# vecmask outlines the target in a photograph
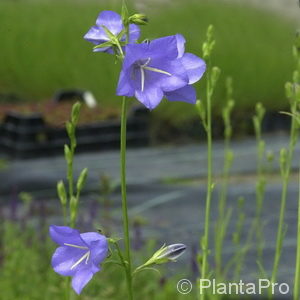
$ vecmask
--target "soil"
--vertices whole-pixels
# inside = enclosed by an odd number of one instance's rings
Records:
[[[8,112],[15,112],[28,115],[37,113],[42,115],[46,123],[47,124],[56,127],[64,127],[66,122],[70,119],[70,115],[72,107],[74,102],[68,101],[64,102],[56,103],[52,101],[46,101],[38,103],[6,104],[0,104],[0,124],[4,119]],[[94,108],[90,108],[83,104],[81,110],[79,124],[86,124],[104,120],[107,120],[119,118],[120,114],[120,110],[116,108],[112,108],[102,107],[98,106]]]

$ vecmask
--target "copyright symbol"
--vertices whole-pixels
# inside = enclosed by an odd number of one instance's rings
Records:
[[[193,287],[191,282],[187,279],[182,279],[178,281],[177,286],[177,291],[182,294],[188,294],[192,291],[192,287]]]

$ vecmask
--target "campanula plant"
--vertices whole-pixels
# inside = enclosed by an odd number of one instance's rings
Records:
[[[148,21],[147,17],[142,14],[129,15],[125,3],[123,3],[122,16],[112,11],[104,11],[100,13],[94,26],[84,35],[84,39],[94,44],[93,52],[104,52],[114,56],[122,63],[116,94],[122,97],[121,131],[120,140],[120,168],[122,203],[122,214],[125,252],[123,253],[118,243],[119,239],[107,238],[99,233],[91,232],[80,234],[75,227],[78,209],[79,195],[87,176],[87,169],[83,170],[77,182],[77,193],[74,192],[73,162],[76,145],[75,131],[80,109],[79,104],[75,104],[70,122],[66,126],[70,141],[70,146],[65,145],[65,155],[68,167],[67,176],[69,187],[69,198],[62,181],[59,182],[57,187],[63,210],[65,225],[68,221],[67,212],[69,203],[70,221],[70,227],[51,225],[50,230],[50,235],[53,241],[60,245],[55,252],[52,258],[52,265],[55,271],[64,276],[72,276],[72,287],[78,295],[83,288],[100,269],[100,263],[107,258],[108,250],[108,243],[112,244],[119,259],[118,265],[124,267],[129,299],[133,299],[132,277],[140,271],[164,263],[173,262],[185,252],[186,246],[182,244],[175,244],[161,247],[148,261],[133,270],[132,266],[126,186],[126,124],[128,97],[134,97],[149,109],[153,109],[165,98],[171,101],[181,101],[196,104],[196,93],[192,84],[200,80],[206,69],[206,64],[202,59],[191,53],[185,53],[185,40],[182,35],[178,34],[139,43],[140,31],[138,25],[146,25]]]

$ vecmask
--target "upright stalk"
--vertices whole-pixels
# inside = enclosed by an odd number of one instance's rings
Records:
[[[212,25],[209,25],[207,32],[207,38],[203,45],[203,56],[207,62],[207,73],[206,100],[206,104],[205,108],[200,101],[197,101],[197,106],[198,112],[203,124],[206,131],[207,137],[207,188],[206,201],[205,216],[204,233],[201,240],[202,257],[201,264],[201,279],[207,279],[208,275],[208,265],[209,243],[210,216],[211,214],[211,202],[213,186],[212,177],[212,118],[211,114],[212,98],[215,87],[220,74],[220,69],[216,67],[211,68],[210,62],[211,54],[213,50],[215,43],[213,36],[213,32],[214,30]],[[200,299],[205,300],[205,294],[200,294]]]
[[[264,166],[265,146],[265,142],[262,137],[262,124],[265,113],[265,109],[261,103],[256,103],[256,114],[253,118],[253,122],[255,133],[257,145],[257,171],[256,194],[256,212],[253,224],[253,226],[250,231],[250,238],[249,243],[251,243],[253,234],[256,230],[258,262],[259,260],[260,262],[262,257],[264,244],[263,231],[263,226],[261,218],[265,192],[266,182]]]
[[[282,150],[281,159],[281,171],[283,180],[283,184],[281,198],[281,202],[279,219],[277,235],[276,246],[276,250],[274,259],[272,275],[271,282],[275,282],[277,278],[278,268],[281,256],[282,248],[283,241],[285,233],[284,222],[286,206],[287,191],[288,189],[290,173],[291,165],[293,157],[294,150],[297,139],[297,126],[296,119],[292,118],[289,147],[287,154],[283,154],[286,152]],[[292,114],[296,112],[297,108],[297,102],[293,101],[291,110]],[[269,299],[273,298],[271,294],[269,292]]]
[[[296,265],[294,281],[294,285],[293,298],[294,300],[298,300],[300,295],[300,168],[299,171],[299,181],[298,208],[298,214],[297,239],[297,248],[296,261]]]
[[[208,65],[207,78],[207,121],[206,125],[207,141],[207,186],[206,205],[205,214],[204,235],[202,241],[203,261],[202,259],[201,277],[206,280],[207,274],[206,276],[207,270],[208,258],[209,236],[210,218],[211,208],[212,186],[212,149],[211,116],[211,100],[212,92],[211,94],[210,72],[210,68]],[[205,299],[205,294],[201,294],[201,299]]]
[[[227,103],[222,112],[223,119],[224,125],[224,161],[222,178],[222,182],[220,190],[218,209],[219,213],[215,233],[215,254],[216,276],[217,280],[222,280],[222,269],[223,265],[222,258],[222,252],[223,244],[227,231],[228,225],[231,215],[231,210],[226,208],[227,204],[227,198],[229,179],[230,169],[232,165],[233,157],[233,153],[230,146],[231,142],[232,131],[231,120],[231,113],[234,105],[234,101],[232,98],[232,82],[231,78],[227,78],[226,84],[227,96]]]
[[[127,108],[127,99],[124,95],[122,102],[121,126],[120,149],[121,153],[120,157],[121,173],[121,182],[122,204],[123,226],[125,246],[126,269],[125,270],[129,300],[133,299],[132,277],[131,266],[130,240],[129,230],[128,209],[127,201],[126,184],[126,142]]]

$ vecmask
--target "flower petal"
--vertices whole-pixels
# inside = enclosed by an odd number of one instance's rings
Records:
[[[192,84],[198,81],[203,75],[206,69],[206,65],[204,61],[200,58],[193,54],[189,53],[185,53],[181,59],[181,61],[183,65],[187,72],[189,79],[189,84]]]
[[[180,34],[176,34],[177,45],[178,53],[178,58],[182,57],[184,55],[185,47],[185,43],[186,41],[184,37]]]
[[[107,41],[109,41],[109,39],[106,34],[102,27],[92,26],[88,32],[84,35],[84,39],[95,44],[96,45],[103,43]]]
[[[171,92],[166,92],[165,94],[166,98],[170,101],[181,101],[193,104],[197,103],[196,102],[196,92],[194,87],[190,85],[187,85],[187,86]]]
[[[171,36],[169,36],[156,39],[152,40],[149,44],[149,52],[151,53],[151,57],[155,57],[155,56],[159,57],[163,57],[166,59],[176,59],[178,56],[177,39],[175,35]]]
[[[49,228],[49,233],[52,240],[58,244],[62,246],[64,246],[67,242],[67,244],[71,244],[79,246],[86,246],[86,245],[80,236],[80,232],[78,230],[65,226],[61,226],[51,225]]]
[[[126,96],[130,97],[134,96],[134,90],[131,85],[130,83],[129,76],[128,72],[126,72],[122,70],[120,74],[120,75],[117,88],[117,95],[122,96]]]
[[[142,59],[146,57],[147,59],[147,54],[149,47],[149,45],[145,43],[141,43],[143,44],[130,44],[126,45],[125,50],[126,55],[125,56],[123,63],[122,70],[124,70],[124,71],[130,68],[137,60]]]
[[[129,43],[131,43],[135,42],[139,39],[140,35],[140,29],[137,25],[133,24],[130,24],[129,27]]]
[[[51,263],[54,270],[56,272],[64,276],[73,276],[82,266],[82,264],[79,264],[73,268],[71,267],[82,257],[83,257],[88,250],[79,249],[77,248],[69,247],[63,246],[65,247],[58,247],[54,253],[52,257],[52,259]]]
[[[78,271],[73,277],[72,282],[72,286],[75,292],[79,295],[85,286],[92,278],[95,272],[93,272],[91,268],[86,267],[79,270]],[[99,268],[98,272],[100,270]]]
[[[149,87],[144,90],[145,91],[137,90],[136,89],[135,96],[136,98],[149,109],[151,110],[155,108],[161,101],[163,97],[163,93],[161,89],[156,87]]]
[[[98,265],[106,258],[108,250],[108,243],[106,237],[98,233],[94,232],[87,232],[89,233],[85,233],[81,234],[82,239],[84,240],[87,245],[88,245],[91,252],[91,260],[93,264]]]
[[[187,73],[185,69],[182,64],[180,59],[177,59],[172,61],[156,60],[152,63],[156,63],[155,67],[163,70],[164,71],[168,72],[172,76],[166,75],[161,75],[160,86],[162,90],[166,92],[176,90],[188,84],[189,80]]]
[[[102,11],[99,15],[96,21],[96,24],[98,27],[102,27],[103,25],[109,29],[115,35],[121,32],[123,28],[122,19],[121,21],[121,16],[115,12],[111,11]]]

